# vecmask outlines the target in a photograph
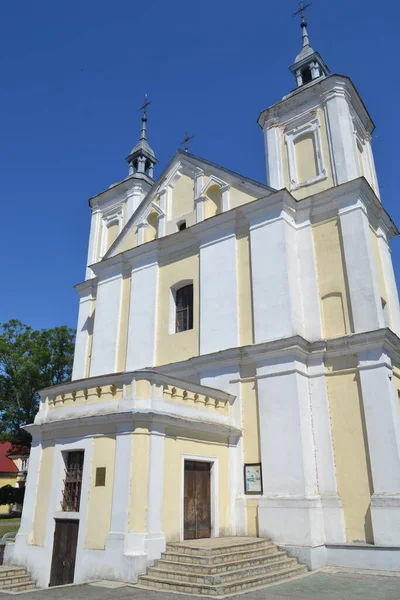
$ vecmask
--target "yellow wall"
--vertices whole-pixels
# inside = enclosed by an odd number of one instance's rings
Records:
[[[360,541],[373,543],[373,538],[370,509],[370,499],[373,492],[368,449],[361,392],[356,355],[326,360],[327,387],[330,407],[334,452],[339,495],[343,505],[346,528],[347,542]]]
[[[160,263],[159,276],[158,299],[156,365],[185,360],[199,354],[199,257],[197,248],[187,250],[185,255],[176,259],[172,258]],[[170,323],[171,287],[180,281],[193,280],[193,329],[177,333],[170,333]]]
[[[228,455],[228,446],[211,440],[207,442],[183,437],[179,434],[175,435],[167,434],[165,441],[164,476],[163,511],[163,530],[166,536],[167,542],[179,541],[179,533],[181,525],[180,519],[183,514],[183,504],[182,475],[183,465],[182,454],[188,454],[203,457],[218,457],[218,463],[219,480],[218,484],[219,504],[219,535],[222,537],[230,534],[229,470]]]
[[[120,253],[130,249],[135,248],[138,244],[138,238],[137,227],[136,225],[131,227],[130,231],[126,234],[124,239],[121,245],[118,249],[118,253]]]
[[[308,181],[317,177],[318,173],[314,135],[311,133],[307,133],[295,140],[295,155],[297,170],[298,182],[301,183]]]
[[[244,459],[244,463],[256,463],[261,461],[259,434],[259,423],[258,406],[254,368],[250,365],[241,367],[241,390],[242,406],[243,428],[243,437]]]
[[[239,315],[239,342],[241,346],[248,345],[253,343],[253,326],[252,303],[252,291],[250,267],[250,253],[249,236],[248,232],[237,235],[237,253],[238,275],[238,293]]]
[[[222,212],[222,194],[221,190],[219,186],[215,184],[211,184],[206,192],[206,199],[204,203],[204,218],[206,219],[214,216]]]
[[[8,473],[0,473],[0,488],[6,486],[6,485],[10,485],[15,488],[15,484],[17,475],[15,472],[14,474]],[[10,511],[11,506],[9,505],[0,505],[0,514],[8,514]]]
[[[255,372],[254,366],[251,365],[241,366],[241,396],[242,402],[243,436],[244,463],[256,463],[261,462],[258,403],[256,387]],[[247,536],[258,536],[258,499],[247,497]]]
[[[261,198],[263,194],[261,191],[259,195],[255,194],[251,195],[235,188],[231,187],[229,191],[229,199],[230,209],[246,204],[258,198]]]
[[[52,474],[54,455],[54,441],[45,441],[42,446],[41,460],[37,490],[35,512],[33,527],[33,538],[32,542],[34,545],[43,546],[45,537],[46,527],[50,501],[50,496],[52,480]]]
[[[115,436],[109,436],[106,435],[94,438],[92,452],[90,485],[89,490],[87,520],[85,547],[89,549],[104,549],[106,538],[110,530],[113,483],[114,473],[115,443]],[[106,467],[106,477],[105,486],[95,486],[96,472],[97,467]]]
[[[107,228],[106,248],[106,252],[108,250],[115,241],[118,235],[119,225],[117,221],[114,221],[110,223],[110,224]]]
[[[158,214],[156,211],[152,211],[147,218],[148,227],[145,227],[144,232],[144,242],[152,241],[158,237],[158,229],[159,225],[158,218]]]
[[[321,302],[321,310],[323,322],[324,336],[328,338],[343,335],[352,331],[343,257],[341,245],[340,221],[336,218],[314,226],[313,231],[316,260],[319,293]]]
[[[172,191],[172,217],[178,217],[186,214],[190,212],[194,209],[194,181],[189,177],[183,174],[177,181]]]
[[[148,458],[149,450],[149,431],[145,428],[136,428],[134,432],[131,461],[131,490],[128,526],[129,532],[136,532],[141,533],[146,531],[147,507]]]
[[[321,141],[323,164],[327,174],[326,178],[313,184],[292,191],[292,195],[297,199],[301,199],[311,195],[333,187],[333,180],[331,171],[329,147],[326,126],[325,116],[322,109],[318,109],[315,114],[310,115],[310,121],[317,116],[319,120],[320,126],[319,130]],[[286,126],[282,126],[282,137],[281,150],[283,159],[282,163],[283,167],[283,177],[284,185],[289,191],[291,186],[289,174],[289,168],[288,155],[284,132]],[[300,175],[310,174],[313,169],[313,162],[315,165],[315,158],[312,153],[307,156],[309,156],[309,162],[304,160],[304,156],[302,156],[300,164]]]

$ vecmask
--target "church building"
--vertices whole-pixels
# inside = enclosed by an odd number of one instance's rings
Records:
[[[210,537],[245,536],[268,538],[312,569],[327,565],[400,570],[400,311],[389,243],[399,232],[381,203],[371,144],[374,123],[354,84],[347,75],[331,74],[320,54],[312,49],[303,16],[302,47],[291,68],[294,87],[280,102],[261,111],[258,119],[265,141],[267,185],[179,149],[160,174],[147,131],[147,101],[143,109],[141,137],[128,156],[128,176],[90,199],[91,220],[86,278],[76,286],[80,301],[72,381],[40,391],[40,408],[33,424],[26,426],[33,439],[21,527],[14,545],[7,545],[6,562],[27,566],[40,586],[107,578],[133,582],[162,555],[167,543]]]

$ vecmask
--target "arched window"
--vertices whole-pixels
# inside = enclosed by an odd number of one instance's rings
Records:
[[[193,284],[189,284],[184,286],[177,290],[175,295],[176,311],[176,333],[192,329],[193,329]]]

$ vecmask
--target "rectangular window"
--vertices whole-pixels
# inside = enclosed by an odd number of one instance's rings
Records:
[[[69,512],[79,512],[81,492],[84,457],[84,451],[71,451],[66,453],[65,460],[65,472],[64,489],[62,503],[62,511]]]
[[[193,285],[191,284],[181,288],[176,291],[176,333],[193,329]]]
[[[101,487],[105,486],[106,482],[106,467],[97,467],[96,469],[95,486],[97,487]]]

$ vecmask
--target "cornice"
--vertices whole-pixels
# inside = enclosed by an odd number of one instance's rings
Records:
[[[74,286],[78,293],[81,298],[87,296],[92,295],[94,298],[96,294],[98,280],[97,277],[93,277],[95,278],[91,278],[79,283]]]
[[[140,174],[136,173],[131,175],[130,175],[122,180],[111,185],[110,187],[96,195],[89,198],[88,202],[90,207],[93,209],[97,208],[99,205],[103,205],[114,200],[117,202],[119,199],[116,195],[128,193],[130,189],[136,185],[139,180],[140,184],[141,188],[144,182],[148,186],[153,186],[154,182],[152,179],[145,174]]]
[[[337,215],[339,211],[354,207],[361,202],[368,214],[370,221],[377,227],[381,227],[389,240],[400,232],[397,228],[390,216],[386,211],[370,185],[364,177],[358,178],[330,188],[329,189],[296,201],[296,221],[298,224],[306,220],[316,223],[325,220],[331,216]]]
[[[24,426],[24,429],[30,433],[33,438],[37,439],[47,433],[60,437],[61,434],[70,430],[90,427],[101,430],[102,426],[113,424],[118,425],[123,423],[131,424],[133,431],[136,427],[140,427],[145,424],[149,429],[158,429],[161,427],[172,427],[176,429],[181,429],[213,434],[225,439],[231,436],[241,437],[243,431],[234,425],[196,419],[176,414],[162,413],[152,409],[135,409],[131,411],[110,413],[102,415],[93,415],[81,417],[71,418],[37,424],[31,424]],[[92,437],[93,434],[87,434],[87,437]]]
[[[282,116],[291,110],[294,106],[299,107],[307,102],[312,101],[318,96],[321,104],[325,103],[328,96],[344,95],[349,103],[355,108],[357,114],[361,119],[366,130],[370,133],[374,130],[375,126],[368,111],[351,79],[347,76],[338,74],[333,74],[328,77],[317,79],[309,85],[298,88],[278,102],[271,106],[261,112],[257,121],[259,125],[263,128],[267,122],[275,119],[279,121]]]
[[[344,356],[350,354],[356,354],[362,351],[380,348],[384,349],[391,357],[400,362],[400,338],[388,328],[366,332],[349,334],[345,336],[327,340],[319,340],[311,342],[299,335],[292,336],[251,345],[233,348],[191,358],[185,361],[157,366],[157,371],[166,373],[181,372],[189,372],[194,374],[207,369],[226,367],[238,370],[241,365],[257,362],[267,359],[290,355],[298,360],[308,362],[316,358],[321,359],[337,356]]]
[[[112,272],[138,263],[149,264],[171,254],[185,253],[190,247],[197,250],[203,239],[211,236],[214,240],[229,235],[229,229],[240,220],[252,221],[255,228],[257,220],[260,224],[266,221],[287,216],[288,222],[293,226],[299,227],[309,223],[318,223],[338,215],[339,211],[352,207],[356,208],[358,203],[364,206],[373,225],[383,231],[388,240],[399,233],[397,228],[365,178],[361,177],[299,200],[295,199],[288,190],[283,189],[262,197],[200,222],[181,232],[177,232],[142,244],[89,266],[96,275],[101,278],[110,277]]]

